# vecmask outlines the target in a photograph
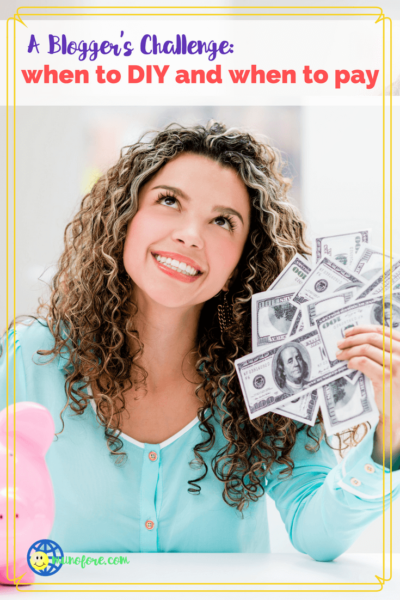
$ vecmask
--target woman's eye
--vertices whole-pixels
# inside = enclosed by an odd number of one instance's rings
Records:
[[[220,216],[216,218],[215,217],[214,222],[221,227],[228,230],[229,231],[233,231],[235,227],[233,221],[227,217]]]
[[[158,201],[159,203],[166,206],[170,206],[173,207],[177,205],[178,204],[178,200],[174,197],[170,196],[163,196],[158,199]]]

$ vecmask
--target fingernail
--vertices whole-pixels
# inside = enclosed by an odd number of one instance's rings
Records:
[[[340,355],[342,352],[342,350],[339,350],[336,352],[336,356]]]
[[[345,331],[345,336],[349,335],[353,330],[353,327],[350,328]]]

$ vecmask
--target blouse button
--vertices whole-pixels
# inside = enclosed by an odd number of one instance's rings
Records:
[[[147,520],[145,524],[146,529],[148,530],[152,530],[154,527],[154,522],[150,520]]]
[[[152,461],[156,461],[158,457],[157,458],[157,453],[153,451],[151,451],[148,456],[151,462]]]
[[[361,485],[361,481],[355,478],[351,478],[351,480],[350,481],[353,486],[357,487]]]
[[[375,468],[370,464],[366,464],[364,468],[367,473],[373,473],[375,472]]]

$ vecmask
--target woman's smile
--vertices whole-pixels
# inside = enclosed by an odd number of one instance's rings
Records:
[[[152,255],[159,269],[164,273],[180,281],[190,283],[198,280],[202,273],[199,268],[194,268],[191,264],[193,262],[179,254],[160,252],[159,253],[151,252]]]

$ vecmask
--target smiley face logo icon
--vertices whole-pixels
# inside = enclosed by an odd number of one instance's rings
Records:
[[[30,569],[36,574],[42,577],[47,577],[55,574],[61,569],[64,563],[64,554],[62,549],[57,542],[47,539],[40,539],[33,543],[29,548],[27,554],[27,563]]]
[[[30,559],[31,566],[35,569],[33,570],[39,570],[39,571],[43,570],[48,566],[49,562],[49,558],[47,554],[45,552],[41,551],[37,551],[32,554],[32,555]]]

